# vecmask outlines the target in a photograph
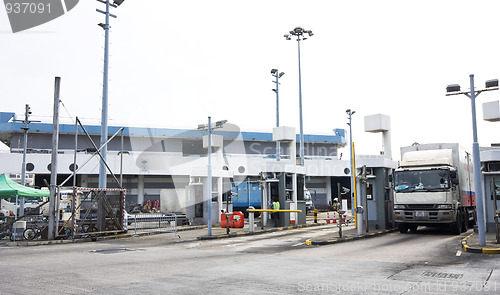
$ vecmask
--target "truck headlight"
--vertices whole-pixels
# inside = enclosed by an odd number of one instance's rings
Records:
[[[394,205],[394,208],[395,210],[400,209],[405,209],[405,205]]]
[[[437,205],[436,209],[452,210],[450,209],[452,209],[452,205],[448,204],[444,204],[446,205]]]

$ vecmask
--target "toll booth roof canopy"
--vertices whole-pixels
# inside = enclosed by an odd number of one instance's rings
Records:
[[[12,180],[3,173],[0,177],[0,198],[6,198],[14,196],[25,197],[46,197],[50,195],[50,191],[36,189],[24,186],[21,185]]]

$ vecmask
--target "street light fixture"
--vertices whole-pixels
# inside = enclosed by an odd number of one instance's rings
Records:
[[[114,0],[113,2],[113,6],[116,7],[117,7],[123,3],[125,1],[123,0]]]
[[[297,41],[298,47],[298,58],[299,80],[299,105],[300,127],[300,149],[301,165],[304,166],[304,140],[303,127],[302,104],[301,78],[301,71],[300,48],[300,41],[308,38],[303,34],[307,34],[309,37],[314,35],[311,30],[306,30],[300,27],[296,27],[294,30],[289,32],[291,34],[285,34],[284,36],[286,40],[290,40],[293,38],[290,36],[295,36]]]
[[[477,134],[476,113],[475,98],[482,92],[487,91],[498,90],[498,79],[490,80],[486,81],[485,85],[485,89],[479,90],[475,90],[474,83],[474,75],[470,74],[470,91],[460,91],[460,85],[456,84],[447,85],[447,92],[446,96],[463,94],[471,99],[472,122],[473,128],[473,162],[476,202],[476,207],[479,242],[480,246],[485,246],[486,242],[485,233],[484,199],[481,184],[481,177],[480,154]]]
[[[279,78],[281,78],[284,74],[284,72],[279,73],[278,69],[272,69],[271,72],[272,76],[276,78],[273,82],[277,83],[276,84],[276,88],[272,89],[276,94],[276,127],[279,127],[279,83]],[[276,155],[277,161],[280,161],[280,143],[278,140],[276,143]]]
[[[199,124],[197,128],[199,130],[208,130],[208,158],[207,179],[208,185],[207,192],[208,190],[207,214],[208,224],[207,222],[208,230],[208,236],[212,235],[212,194],[212,167],[211,163],[212,141],[212,130],[215,129],[222,128],[225,123],[228,121],[226,120],[217,121],[213,127],[211,121],[211,115],[208,118],[208,124]]]

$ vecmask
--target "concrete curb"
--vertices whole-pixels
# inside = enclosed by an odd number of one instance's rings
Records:
[[[396,229],[391,229],[389,230],[379,231],[377,232],[350,237],[344,238],[340,238],[324,241],[316,241],[306,240],[305,244],[308,245],[327,245],[334,244],[351,241],[356,240],[364,239],[373,237],[392,232],[396,231],[394,230]]]
[[[286,227],[282,227],[266,229],[257,231],[252,232],[254,233],[246,232],[239,232],[231,234],[214,235],[210,236],[202,236],[198,237],[198,240],[210,240],[226,238],[240,237],[247,236],[257,235],[261,234],[274,232],[288,230],[303,228],[325,225],[327,224],[325,223],[315,223],[317,224],[312,223],[314,224],[296,225]]]
[[[126,238],[137,236],[146,236],[159,234],[163,234],[166,232],[157,232],[153,231],[149,232],[142,232],[135,234],[133,230],[128,230],[128,233],[122,233],[113,235],[109,235],[90,237],[86,236],[86,237],[68,239],[46,240],[24,241],[9,241],[1,242],[0,246],[15,247],[25,247],[46,245],[65,244],[76,243],[91,242],[107,240]],[[206,224],[199,226],[195,226],[179,228],[177,230],[178,233],[185,231],[207,228]],[[189,240],[185,240],[179,242],[191,241],[196,239]]]
[[[462,247],[465,252],[475,253],[490,254],[500,254],[500,248],[477,248],[468,246],[467,241],[474,233],[473,233],[462,239],[461,245],[462,243]]]

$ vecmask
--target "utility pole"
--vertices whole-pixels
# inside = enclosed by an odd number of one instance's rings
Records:
[[[51,166],[50,192],[49,203],[49,214],[48,235],[48,239],[51,240],[55,239],[56,231],[55,232],[56,220],[56,205],[58,201],[57,182],[57,161],[58,151],[59,117],[59,105],[60,101],[59,98],[61,77],[55,77],[54,96],[53,126],[52,143]]]
[[[24,120],[13,120],[16,122],[21,122],[25,125],[20,129],[23,130],[24,135],[23,146],[23,157],[22,164],[21,181],[21,185],[26,185],[26,158],[27,150],[28,136],[29,124],[33,122],[41,122],[39,121],[30,121],[29,118],[32,113],[30,109],[29,104],[25,104],[25,116]],[[19,209],[19,215],[22,216],[24,215],[25,198],[21,196],[20,200]]]

